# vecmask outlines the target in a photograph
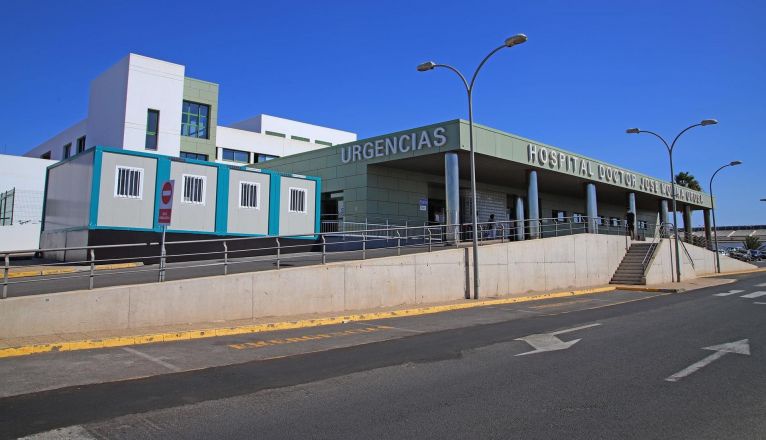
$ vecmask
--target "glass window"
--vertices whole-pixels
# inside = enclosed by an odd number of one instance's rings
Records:
[[[290,199],[289,212],[306,213],[306,190],[299,188],[289,188],[290,195]]]
[[[585,217],[583,213],[573,213],[573,222],[576,223],[584,223],[585,221]]]
[[[249,163],[250,157],[250,152],[231,149],[222,148],[222,159],[228,161],[238,162],[243,163]]]
[[[208,161],[208,155],[204,154],[194,153],[181,151],[180,156],[181,158],[197,160],[204,161]]]
[[[552,212],[554,220],[554,221],[559,222],[567,222],[567,212],[565,211],[557,210],[553,210]]]
[[[264,162],[280,157],[278,156],[264,154],[257,154],[256,162],[261,163],[259,162]]]
[[[208,129],[210,106],[205,104],[201,104],[188,101],[183,101],[182,108],[182,118],[181,135],[190,137],[209,139]]]
[[[619,227],[621,224],[621,219],[615,217],[611,217],[610,220],[610,226]]]
[[[77,139],[76,153],[80,153],[84,151],[86,147],[86,136],[83,136]]]
[[[147,126],[146,133],[145,148],[149,150],[157,150],[158,140],[158,136],[159,116],[160,112],[157,110],[148,109],[147,116]]]
[[[266,132],[265,130],[265,134],[278,137],[286,138],[286,135],[282,133],[270,131],[267,130]]]
[[[259,209],[259,183],[240,181],[240,199],[239,208],[250,208]]]
[[[313,141],[317,144],[328,146],[331,146],[334,145],[330,142],[319,140],[318,140]]]
[[[71,155],[71,149],[72,145],[73,144],[69,143],[63,146],[63,158],[66,159],[70,157]]]
[[[206,178],[205,176],[183,175],[183,202],[195,204],[205,204],[205,186]]]
[[[122,198],[142,198],[142,179],[144,170],[140,168],[117,166],[115,176],[115,185],[114,196]]]

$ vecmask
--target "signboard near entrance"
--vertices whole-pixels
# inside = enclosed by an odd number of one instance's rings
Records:
[[[427,211],[428,207],[428,199],[424,198],[421,198],[419,201],[419,210],[422,211]]]
[[[164,182],[161,186],[160,201],[158,217],[158,223],[161,225],[168,225],[171,223],[174,185],[174,180],[169,180]]]

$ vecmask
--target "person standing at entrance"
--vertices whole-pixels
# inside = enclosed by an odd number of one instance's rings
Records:
[[[494,214],[490,214],[487,227],[489,231],[489,235],[488,233],[490,239],[495,239],[496,237],[495,222],[495,216]]]
[[[633,212],[629,211],[627,213],[627,225],[628,233],[632,240],[636,238],[635,233],[635,215]]]

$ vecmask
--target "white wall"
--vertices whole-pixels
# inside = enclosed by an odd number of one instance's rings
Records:
[[[130,54],[119,61],[91,82],[90,89],[87,125],[87,136],[86,143],[88,147],[96,145],[110,146],[120,148],[123,144],[125,125],[124,127],[127,92],[127,88]]]
[[[127,95],[124,122],[124,136],[122,147],[130,150],[145,151],[145,144],[147,124],[147,109],[159,110],[159,132],[157,153],[172,156],[179,156],[180,148],[180,135],[185,66],[167,62],[134,54],[129,54],[129,71],[127,81]]]
[[[41,223],[37,223],[16,224],[9,226],[0,226],[0,252],[19,250],[29,250],[39,248],[40,234]]]
[[[288,155],[301,153],[318,149],[325,148],[325,146],[311,142],[298,141],[264,134],[260,133],[227,127],[217,126],[216,142],[218,149],[216,161],[223,163],[235,163],[222,160],[222,154],[221,149],[225,148],[283,157]]]
[[[356,141],[357,137],[356,133],[325,127],[319,126],[264,114],[261,114],[249,119],[232,124],[233,128],[263,133],[270,131],[285,134],[289,140],[291,135],[308,138],[313,142],[316,140],[330,142],[334,145]]]
[[[73,156],[76,152],[78,138],[86,135],[87,121],[88,120],[84,119],[63,131],[46,141],[24,154],[25,157],[34,158],[38,158],[43,154],[50,151],[52,160],[63,160],[63,146],[71,142],[71,147],[70,151]],[[86,144],[87,146],[87,137]]]
[[[14,225],[0,226],[0,251],[38,248],[42,216],[42,210],[46,168],[57,161],[6,155],[0,155],[0,193],[15,188],[16,192],[14,203]],[[24,223],[18,225],[19,221]]]
[[[691,257],[691,262],[683,247],[680,248],[681,256],[681,281],[697,278],[697,276],[715,273],[715,252],[686,243],[684,245]],[[646,274],[646,285],[672,282],[675,275],[675,248],[674,241],[670,239],[663,239]],[[758,267],[726,256],[720,255],[721,273],[752,270]]]
[[[24,190],[43,191],[45,184],[45,171],[47,167],[55,163],[55,160],[47,160],[28,157],[24,157],[8,155],[0,155],[0,192],[16,188]]]

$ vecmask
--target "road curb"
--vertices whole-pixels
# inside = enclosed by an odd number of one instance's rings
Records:
[[[616,289],[619,290],[635,291],[646,292],[671,293],[677,293],[686,291],[688,289],[680,288],[662,288],[644,287],[629,285],[615,285]]]
[[[754,269],[743,271],[720,273],[701,275],[698,276],[698,278],[706,278],[719,277],[733,275],[748,274],[753,273],[766,272],[766,268],[757,268],[759,269]]]
[[[147,334],[98,339],[89,339],[26,345],[6,348],[0,348],[0,358],[16,357],[49,352],[60,352],[136,345],[237,335],[334,325],[355,322],[431,314],[487,306],[508,304],[546,299],[559,298],[614,291],[615,286],[593,288],[514,297],[492,299],[444,305],[429,306],[407,309],[335,316],[331,317],[230,327],[211,328],[185,331]]]

